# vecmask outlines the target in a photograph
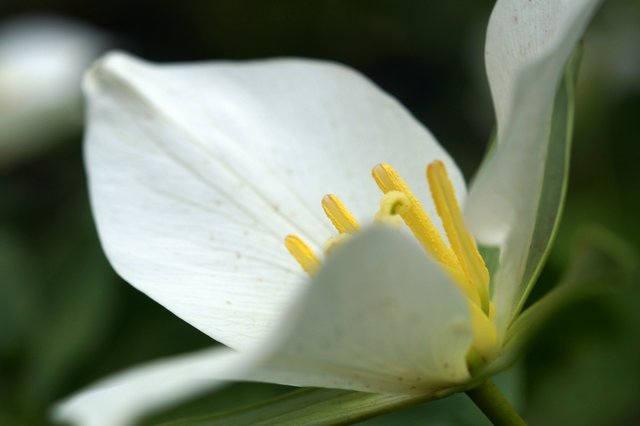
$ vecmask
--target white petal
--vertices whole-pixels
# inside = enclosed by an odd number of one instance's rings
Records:
[[[336,388],[385,393],[429,393],[467,380],[469,376],[465,358],[473,340],[468,302],[435,262],[429,258],[415,240],[394,229],[374,227],[356,236],[346,245],[337,249],[313,281],[294,315],[289,318],[290,335],[278,349],[265,376],[258,374],[254,378],[271,377],[285,384]]]
[[[300,302],[297,309],[288,315],[282,332],[274,336],[269,346],[246,354],[224,349],[215,349],[150,364],[110,378],[62,403],[56,410],[57,419],[77,422],[86,426],[119,425],[128,424],[151,411],[164,408],[233,379],[270,382],[299,386],[327,387],[372,392],[434,395],[438,391],[469,379],[465,358],[472,340],[468,304],[462,295],[435,264],[429,260],[417,243],[394,230],[371,229],[357,236],[328,261]]]
[[[240,376],[252,366],[255,361],[249,356],[224,348],[216,348],[160,360],[127,370],[95,384],[90,388],[72,396],[55,407],[53,413],[55,420],[85,426],[119,426],[131,424],[144,415],[157,410],[168,409],[173,405],[224,384],[226,379]]]
[[[80,91],[81,75],[86,68],[106,47],[106,38],[95,29],[70,20],[49,16],[27,16],[4,22],[0,28],[0,164],[20,158],[53,139],[56,132],[79,128],[81,124]]]
[[[380,161],[395,165],[425,201],[429,201],[424,175],[425,165],[437,157],[446,160],[459,194],[464,195],[464,182],[455,165],[432,137],[404,108],[355,71],[332,63],[289,59],[236,63],[208,63],[187,65],[153,66],[121,54],[111,54],[88,75],[89,121],[86,152],[92,202],[103,246],[116,270],[128,281],[207,334],[235,348],[244,349],[263,338],[286,309],[294,291],[303,287],[304,276],[283,245],[285,235],[297,232],[318,250],[333,233],[327,219],[323,217],[320,201],[324,193],[337,193],[360,220],[368,222],[378,208],[380,193],[370,176],[371,168]]]
[[[500,270],[495,278],[494,298],[497,308],[499,328],[503,331],[510,320],[512,310],[522,294],[522,289],[518,286],[523,274],[534,226],[537,206],[539,201],[553,100],[565,63],[585,30],[588,22],[598,4],[598,0],[501,0],[496,3],[489,23],[486,45],[486,65],[497,117],[497,146],[475,180],[466,207],[466,219],[481,244],[501,246]]]

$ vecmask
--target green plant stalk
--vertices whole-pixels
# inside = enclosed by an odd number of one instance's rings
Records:
[[[509,402],[502,394],[493,382],[489,379],[484,382],[477,387],[465,392],[469,397],[494,425],[499,426],[526,426],[526,422],[522,419]]]

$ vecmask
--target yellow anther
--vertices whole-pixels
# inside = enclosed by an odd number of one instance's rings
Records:
[[[427,177],[436,209],[442,221],[450,247],[433,223],[419,201],[396,171],[388,164],[379,164],[373,168],[372,175],[380,189],[384,192],[379,209],[375,217],[376,222],[400,226],[405,223],[428,253],[437,261],[466,298],[469,305],[473,342],[465,357],[470,371],[477,371],[497,356],[500,343],[494,322],[496,313],[489,295],[489,273],[472,236],[465,226],[462,213],[456,199],[453,186],[441,161],[435,161],[427,167]],[[360,230],[360,225],[336,195],[325,195],[322,201],[323,210],[340,234],[329,239],[324,248],[325,259]],[[288,235],[284,241],[288,250],[307,273],[314,275],[320,267],[320,260],[310,247],[296,235]]]
[[[486,314],[490,313],[489,284],[489,273],[483,259],[478,251],[473,238],[465,226],[462,213],[456,200],[453,187],[448,177],[444,164],[440,161],[435,161],[427,167],[427,176],[435,205],[444,227],[451,246],[467,278],[477,290],[480,297],[482,311]]]
[[[322,202],[322,206],[325,213],[337,230],[341,233],[355,233],[360,229],[360,225],[350,212],[346,208],[338,197],[332,194],[330,194],[323,197]]]
[[[295,235],[288,235],[285,239],[285,245],[287,249],[300,265],[309,275],[313,275],[318,269],[320,265],[320,262],[317,256],[309,246],[301,239]]]
[[[435,257],[441,263],[455,269],[460,267],[453,251],[448,247],[424,210],[420,202],[410,190],[406,184],[396,171],[390,166],[386,164],[377,164],[372,171],[372,175],[378,185],[383,192],[398,191],[404,193],[410,202],[410,207],[405,211],[400,214],[404,221],[428,253]]]
[[[399,191],[389,191],[383,195],[380,205],[379,211],[376,213],[375,218],[376,222],[382,223],[393,226],[402,226],[402,219],[400,215],[408,210],[410,206],[410,202],[407,196],[403,193]]]
[[[379,209],[375,217],[375,222],[400,226],[405,223],[430,256],[436,260],[466,298],[469,306],[471,326],[473,333],[473,342],[465,357],[470,370],[477,371],[497,356],[500,343],[494,322],[496,314],[494,306],[489,297],[489,273],[472,236],[464,225],[462,213],[455,197],[453,186],[441,161],[435,161],[427,167],[427,177],[436,209],[442,221],[450,247],[433,223],[419,201],[396,171],[388,164],[379,164],[373,168],[372,175],[380,189],[384,192]],[[343,204],[337,196],[329,194],[322,199],[323,210],[340,234],[329,239],[324,248],[325,259],[361,229],[359,223]],[[314,275],[321,266],[319,258],[303,240],[293,234],[285,238],[286,248],[308,274]]]

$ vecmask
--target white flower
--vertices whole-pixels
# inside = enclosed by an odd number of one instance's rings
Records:
[[[109,54],[88,74],[89,126],[85,145],[92,203],[103,247],[114,267],[125,279],[198,329],[227,346],[155,363],[121,374],[69,399],[57,408],[57,417],[88,425],[126,424],[147,411],[178,401],[226,380],[258,380],[300,386],[330,387],[371,392],[434,396],[465,388],[480,370],[488,371],[502,353],[508,329],[517,315],[543,255],[529,245],[548,242],[553,226],[539,226],[541,207],[555,223],[561,198],[545,199],[547,192],[562,193],[564,160],[557,164],[548,143],[555,95],[565,64],[599,2],[591,0],[498,0],[489,24],[486,49],[487,68],[498,120],[498,142],[480,172],[465,205],[466,218],[479,242],[499,249],[499,266],[492,278],[493,296],[489,301],[489,275],[461,218],[454,195],[461,204],[467,191],[458,168],[430,134],[403,107],[355,71],[327,62],[288,59],[247,62],[155,66],[122,54]],[[394,223],[400,214],[409,227],[365,226],[377,213],[378,221]],[[324,216],[319,202],[329,193],[339,194],[349,211],[333,196],[322,203],[331,221]],[[318,254],[328,240],[331,254],[323,261]],[[547,180],[550,165],[559,169],[560,178]],[[428,180],[435,203],[428,198],[425,169],[429,163]],[[439,236],[444,227],[452,248]],[[422,208],[434,221],[423,218]],[[342,233],[338,239],[331,223]]]
[[[66,19],[44,15],[15,18],[0,25],[0,166],[21,159],[50,142],[55,141],[58,134],[79,128],[81,124],[80,91],[81,76],[86,67],[106,49],[106,38],[96,30],[83,24]]]

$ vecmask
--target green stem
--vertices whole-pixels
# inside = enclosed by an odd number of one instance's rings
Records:
[[[499,426],[526,426],[525,422],[519,415],[491,380],[489,379],[477,387],[466,392],[469,397],[494,425]]]

